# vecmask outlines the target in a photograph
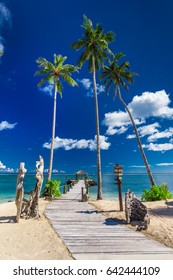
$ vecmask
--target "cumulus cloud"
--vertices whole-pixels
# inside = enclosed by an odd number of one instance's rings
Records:
[[[166,131],[154,133],[153,135],[149,136],[147,140],[150,142],[154,142],[158,140],[159,139],[165,138],[169,138],[173,136],[173,128],[169,128],[169,129],[164,130]]]
[[[173,144],[171,143],[158,144],[154,143],[151,143],[147,145],[145,144],[144,143],[143,148],[145,148],[150,151],[154,151],[163,152],[171,150],[173,150]]]
[[[13,129],[17,124],[18,123],[11,124],[6,121],[2,121],[0,124],[0,131],[7,129]]]
[[[4,3],[1,2],[0,5],[0,52],[4,52],[4,39],[1,34],[2,34],[3,28],[6,26],[11,26],[11,13],[7,7],[6,7]]]
[[[3,164],[1,160],[0,162],[0,172],[3,173],[13,173],[16,171],[12,168],[6,167],[7,166]]]
[[[39,90],[51,96],[53,96],[54,85],[50,84],[46,84],[44,87],[40,87]]]
[[[147,149],[153,151],[159,151],[163,152],[165,151],[172,150],[173,144],[173,138],[172,140],[173,132],[173,127],[168,128],[161,132],[161,123],[155,122],[151,124],[141,125],[146,123],[149,119],[154,118],[158,118],[164,120],[173,120],[173,109],[170,105],[171,101],[168,94],[163,90],[155,92],[143,92],[141,96],[136,95],[128,105],[128,107],[134,119],[137,126],[138,132],[140,137],[148,136],[147,141],[150,144],[142,145]],[[108,135],[121,134],[126,132],[132,125],[130,121],[129,116],[126,111],[117,111],[113,112],[105,113],[105,117],[102,124],[108,127],[106,132]],[[156,144],[152,143],[165,138],[170,139],[168,143],[160,143]],[[135,138],[135,134],[128,134],[126,139],[131,139]]]
[[[121,111],[110,112],[105,114],[105,117],[103,121],[102,122],[103,125],[108,126],[108,128],[106,132],[107,135],[121,134],[127,131],[128,129],[131,125],[131,122],[128,113],[124,112],[120,110]],[[146,121],[142,118],[136,118],[134,120],[137,126],[138,125],[139,125],[145,122]]]
[[[79,83],[80,82],[84,88],[88,90],[89,89],[91,88],[92,84],[91,80],[86,78],[82,78],[84,79],[79,80],[81,79],[77,79]]]
[[[138,132],[140,137],[144,137],[145,136],[154,134],[154,133],[158,132],[158,129],[156,129],[160,127],[160,124],[157,122],[149,125],[147,125],[143,126],[138,128]],[[135,136],[133,133],[132,135],[128,135],[127,138],[128,139],[136,138],[135,137]]]
[[[147,92],[141,93],[143,94],[139,96],[135,96],[132,100],[132,101],[128,106],[129,108],[132,112],[134,117],[136,118],[140,117],[147,118],[152,116],[154,117],[158,117],[172,119],[173,117],[173,109],[169,106],[171,101],[170,100],[169,95],[164,91],[166,90],[160,90],[162,91],[152,92]]]
[[[0,160],[0,169],[6,169],[6,167]]]
[[[82,78],[84,79],[77,79],[77,81],[84,87],[87,92],[87,96],[89,97],[93,97],[94,95],[93,87],[93,83],[90,79],[86,78]],[[103,86],[98,84],[97,85],[97,94],[99,94],[103,92],[105,92],[105,90]]]
[[[84,139],[78,140],[64,138],[64,139],[57,137],[54,140],[54,149],[57,149],[62,148],[67,151],[69,150],[76,149],[88,149],[91,151],[96,150],[96,135],[93,141],[93,139],[88,140]],[[112,143],[107,142],[108,138],[109,137],[107,137],[100,135],[100,148],[104,150],[108,150],[111,144]],[[49,143],[45,143],[44,142],[43,147],[46,148],[50,149],[50,142]]]

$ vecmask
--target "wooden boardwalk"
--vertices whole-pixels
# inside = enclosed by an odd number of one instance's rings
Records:
[[[155,258],[159,254],[163,260],[169,256],[173,259],[173,249],[167,247],[156,241],[150,239],[142,234],[131,229],[124,225],[120,224],[114,220],[106,217],[101,214],[86,202],[81,202],[81,187],[85,185],[82,180],[77,184],[66,194],[49,204],[45,212],[46,217],[49,219],[53,227],[57,233],[64,242],[75,259],[103,259],[126,256],[145,255],[145,258],[151,259],[149,257]]]

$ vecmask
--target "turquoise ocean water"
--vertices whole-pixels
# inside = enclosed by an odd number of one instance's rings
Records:
[[[122,190],[124,195],[127,189],[131,189],[136,195],[139,198],[144,189],[149,189],[150,183],[147,174],[123,174],[123,181]],[[16,186],[17,174],[0,174],[0,203],[11,201],[15,201],[15,194]],[[109,174],[102,174],[103,186],[103,199],[118,199],[117,185],[114,184],[114,174],[107,175]],[[168,187],[173,195],[173,174],[154,174],[155,182],[156,180],[157,185],[164,183],[168,183]],[[29,191],[33,189],[36,181],[34,174],[26,174],[24,180],[24,187],[25,191]],[[75,175],[66,175],[54,174],[51,179],[55,179],[61,181],[61,189],[68,179],[75,179]],[[95,186],[90,188],[90,198],[95,200],[97,191],[97,186]],[[90,176],[93,180],[98,181],[95,175]],[[44,181],[43,188],[46,181],[47,176],[45,174]]]

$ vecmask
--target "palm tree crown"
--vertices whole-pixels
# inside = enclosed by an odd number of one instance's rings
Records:
[[[100,69],[103,64],[104,60],[109,60],[108,56],[109,54],[113,55],[113,54],[108,47],[108,45],[114,38],[114,34],[111,32],[103,33],[103,27],[99,24],[97,24],[95,30],[91,20],[84,16],[84,19],[82,27],[84,31],[82,38],[72,44],[72,48],[77,50],[84,49],[80,57],[79,56],[78,65],[81,67],[88,59],[89,63],[89,71],[93,73],[94,98],[95,102],[96,124],[96,135],[97,157],[97,166],[98,186],[98,190],[97,199],[102,199],[102,188],[101,167],[100,144],[100,137],[99,118],[98,101],[97,94],[96,71]]]
[[[110,66],[105,66],[103,71],[100,76],[100,79],[103,79],[103,84],[106,88],[106,92],[109,93],[110,88],[113,83],[114,87],[114,96],[115,98],[117,91],[119,99],[126,109],[127,113],[128,113],[133,126],[136,137],[138,144],[140,150],[142,155],[151,184],[151,185],[155,185],[155,182],[153,177],[145,154],[142,145],[136,125],[131,112],[122,97],[121,94],[120,88],[121,86],[127,90],[129,89],[126,83],[133,84],[133,76],[138,75],[137,73],[133,72],[130,71],[130,65],[128,61],[123,62],[122,64],[118,65],[118,60],[124,56],[124,54],[123,53],[120,53],[116,54],[114,59],[110,64]]]
[[[63,86],[61,80],[63,80],[69,84],[69,85],[74,86],[78,85],[75,80],[71,78],[71,74],[79,69],[79,68],[70,64],[63,64],[67,58],[68,57],[63,57],[62,55],[58,55],[54,54],[54,64],[50,62],[44,58],[38,58],[36,61],[40,70],[36,71],[35,75],[44,75],[44,76],[37,85],[40,87],[45,83],[49,82],[50,84],[54,84],[55,88],[55,91],[59,93],[62,97]]]
[[[98,24],[97,24],[95,30],[94,28],[91,20],[89,19],[84,15],[84,21],[82,27],[84,29],[84,33],[82,38],[75,42],[71,44],[72,48],[76,49],[77,50],[84,49],[84,50],[80,57],[79,56],[78,65],[81,67],[87,59],[88,61],[89,59],[89,71],[93,73],[93,63],[92,58],[94,55],[95,61],[95,69],[96,71],[100,69],[100,66],[103,66],[103,61],[108,59],[108,54],[111,54],[113,57],[113,54],[109,48],[108,49],[108,44],[113,41],[115,36],[113,32],[111,32],[103,33],[103,29],[102,25]]]
[[[127,90],[129,90],[127,83],[132,84],[133,84],[134,80],[133,81],[133,76],[138,75],[137,73],[133,72],[130,71],[130,63],[127,61],[126,61],[119,65],[118,64],[119,59],[123,57],[125,55],[122,53],[117,53],[112,61],[109,66],[104,66],[104,71],[101,73],[100,78],[100,79],[104,79],[103,84],[105,86],[107,94],[109,93],[110,88],[113,83],[114,85],[114,96],[116,96],[117,91],[120,86],[124,87]]]
[[[54,85],[54,104],[53,111],[52,132],[52,137],[50,151],[50,157],[48,175],[48,181],[50,181],[52,172],[53,160],[54,140],[55,136],[56,114],[56,100],[57,92],[59,93],[62,98],[63,87],[62,82],[63,80],[72,86],[76,86],[77,85],[76,81],[71,78],[72,71],[73,72],[78,71],[78,67],[76,67],[70,64],[64,64],[65,61],[67,57],[64,57],[60,55],[54,55],[54,64],[50,62],[44,58],[40,58],[36,60],[40,69],[40,70],[36,71],[35,75],[42,75],[44,76],[37,85],[40,87],[45,83],[49,83]]]

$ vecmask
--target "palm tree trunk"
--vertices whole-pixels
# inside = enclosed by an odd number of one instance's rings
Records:
[[[53,114],[52,129],[52,138],[51,142],[50,155],[49,168],[48,173],[48,177],[47,181],[49,182],[51,179],[52,172],[53,160],[54,144],[55,133],[56,117],[56,99],[57,95],[56,88],[56,82],[54,82],[54,101]]]
[[[96,120],[96,138],[97,156],[97,169],[98,187],[97,200],[101,200],[103,199],[102,194],[102,183],[101,168],[101,164],[100,147],[100,136],[99,119],[98,102],[97,93],[96,76],[95,64],[95,60],[94,56],[92,56],[93,70],[93,75],[94,93],[95,102]]]
[[[128,107],[125,102],[122,98],[121,95],[120,89],[118,86],[118,95],[121,102],[125,107],[128,113],[132,123],[135,133],[138,144],[144,161],[146,168],[150,181],[151,185],[156,185],[150,169],[147,159],[142,146],[140,138],[138,133],[137,128],[135,124],[134,120],[130,111],[128,108]]]

